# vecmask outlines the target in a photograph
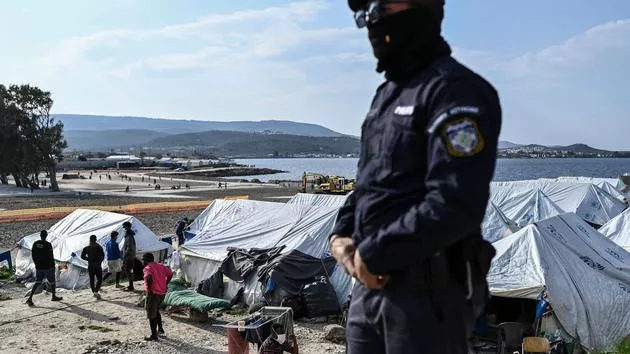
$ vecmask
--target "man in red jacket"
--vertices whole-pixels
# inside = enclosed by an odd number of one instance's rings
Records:
[[[147,293],[145,307],[150,324],[151,336],[143,338],[148,341],[158,341],[158,334],[164,334],[161,316],[159,311],[168,289],[168,284],[172,278],[173,274],[170,268],[160,263],[154,262],[154,257],[152,253],[147,253],[142,256],[145,289]]]

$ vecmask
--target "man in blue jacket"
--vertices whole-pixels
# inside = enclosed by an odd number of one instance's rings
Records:
[[[352,293],[347,325],[348,353],[463,353],[468,353],[468,341],[475,319],[483,308],[488,296],[486,277],[495,249],[481,238],[481,226],[489,196],[489,186],[494,172],[501,119],[501,109],[497,92],[488,82],[453,58],[449,46],[440,34],[444,13],[444,0],[347,0],[358,27],[366,27],[379,73],[384,71],[386,81],[378,88],[362,127],[361,145],[356,188],[340,211],[330,241],[333,256],[357,281]]]
[[[106,244],[106,254],[108,266],[108,274],[104,277],[107,278],[110,274],[115,274],[115,287],[120,289],[120,275],[122,271],[122,254],[120,250],[119,245],[117,242],[117,238],[119,234],[117,231],[112,231],[110,235],[110,239]]]

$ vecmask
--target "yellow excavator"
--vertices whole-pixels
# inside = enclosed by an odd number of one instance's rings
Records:
[[[355,187],[355,180],[339,176],[325,176],[318,173],[308,172],[304,172],[302,179],[302,184],[301,193],[328,194],[346,194],[352,191]]]

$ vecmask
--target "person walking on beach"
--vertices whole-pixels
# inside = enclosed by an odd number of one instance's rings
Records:
[[[80,258],[88,262],[88,272],[91,289],[94,297],[100,299],[101,297],[99,292],[102,284],[103,277],[102,266],[105,256],[104,251],[101,245],[97,243],[97,239],[96,235],[90,235],[89,240],[89,245],[83,248]]]
[[[170,268],[160,263],[154,262],[154,257],[152,253],[147,253],[142,256],[143,265],[144,285],[146,293],[146,298],[145,307],[150,326],[151,335],[143,339],[149,341],[158,341],[158,335],[164,335],[164,330],[161,315],[159,311],[168,289],[168,283],[171,281],[173,274]]]
[[[27,305],[34,306],[32,299],[39,286],[43,286],[42,280],[46,278],[51,287],[51,292],[52,294],[51,301],[60,301],[64,298],[56,296],[55,263],[52,244],[46,240],[48,234],[46,230],[42,230],[40,233],[40,240],[34,242],[31,249],[32,259],[35,265],[36,273],[36,280],[34,285],[26,302]]]
[[[367,27],[367,35],[377,62],[376,71],[385,74],[386,81],[378,87],[362,127],[361,144],[356,187],[340,210],[329,241],[333,256],[357,281],[352,292],[347,324],[347,352],[352,354],[388,353],[466,353],[475,320],[481,313],[489,296],[486,276],[495,250],[481,235],[481,226],[489,197],[489,189],[496,163],[497,147],[502,117],[498,94],[491,84],[452,57],[450,47],[440,34],[444,13],[444,0],[347,0],[359,28]]]
[[[111,274],[115,274],[115,287],[118,288],[120,287],[120,276],[122,269],[122,255],[119,246],[117,242],[117,238],[119,234],[117,231],[112,231],[110,235],[110,239],[106,244],[106,254],[108,266],[108,275],[107,273],[106,278]]]
[[[136,251],[135,232],[131,228],[131,223],[127,221],[123,223],[124,235],[123,256],[123,260],[129,285],[122,290],[129,291],[134,291],[133,276],[133,272],[136,259]]]

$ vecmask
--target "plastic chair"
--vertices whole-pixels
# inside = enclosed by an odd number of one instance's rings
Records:
[[[522,353],[525,354],[526,352],[533,353],[550,353],[551,348],[550,347],[550,342],[546,338],[542,337],[524,337],[522,344]]]
[[[517,322],[505,322],[497,325],[497,353],[499,354],[512,353],[516,351],[522,350],[523,336],[524,329],[522,324]]]

